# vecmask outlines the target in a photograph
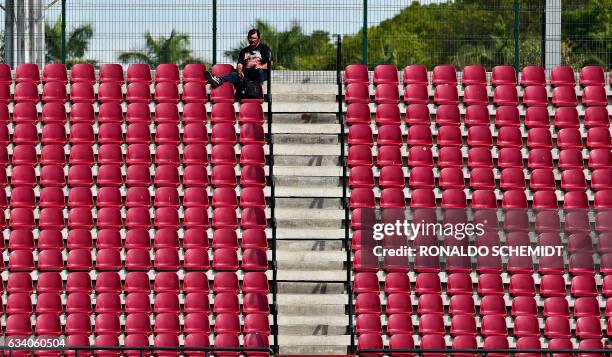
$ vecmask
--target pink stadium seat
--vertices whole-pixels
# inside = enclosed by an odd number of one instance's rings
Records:
[[[539,325],[538,320],[536,316],[522,315],[516,317],[514,321],[514,335],[518,337],[539,337],[540,333]]]
[[[555,112],[555,117],[554,122],[556,127],[560,129],[565,128],[579,128],[579,123],[578,112],[575,107],[559,107]]]
[[[433,156],[431,151],[432,150],[426,147],[414,146],[409,149],[408,156],[408,165],[411,167],[423,166],[428,167],[433,167]],[[388,165],[380,165],[383,166],[392,165],[396,165],[401,166],[402,162],[401,155],[400,151],[395,149],[390,151],[391,150],[381,150],[384,148],[379,148],[378,163],[380,164],[381,160],[385,160]],[[448,148],[452,150],[454,148]]]
[[[460,126],[460,115],[459,108],[455,105],[439,105],[437,109],[435,122],[440,126],[447,125],[453,125]]]
[[[155,101],[159,103],[177,103],[179,99],[179,95],[178,88],[177,84],[169,82],[162,82],[155,85]]]
[[[602,190],[607,190],[612,188],[612,181],[610,176],[611,172],[609,169],[599,169],[593,171],[591,176],[591,180],[590,184],[591,188],[597,191]]]
[[[439,152],[438,157],[438,165],[442,168],[450,167],[459,168],[463,166],[463,161],[460,149],[455,147],[442,147]],[[421,153],[428,153],[428,151],[423,151],[416,147],[411,148],[411,150],[414,151]],[[416,165],[419,166],[430,166],[428,165]],[[414,148],[416,148],[416,150],[412,150]]]
[[[610,148],[611,139],[610,138],[610,133],[608,128],[600,127],[596,127],[594,128],[590,128],[587,133],[586,145],[589,149],[606,148]]]
[[[124,74],[122,66],[119,64],[103,64],[100,70],[99,77],[101,83],[110,82],[117,82],[122,83],[124,80]]]
[[[404,102],[409,105],[418,104],[427,104],[429,101],[429,96],[427,86],[426,84],[409,84],[405,87],[404,94]]]
[[[220,124],[215,124],[213,127],[211,137],[211,142],[216,145],[219,144],[225,144],[236,145],[236,135],[234,125],[229,123],[222,123]],[[189,124],[194,131],[199,133],[200,139],[193,143],[205,143],[208,135],[205,135],[205,127],[201,124],[194,124]],[[241,139],[242,144],[248,144],[242,141],[242,134]],[[243,129],[244,127],[240,128]]]
[[[499,127],[508,126],[514,126],[516,127],[520,126],[520,117],[518,109],[516,106],[502,106],[497,108],[495,118],[495,125]]]
[[[463,103],[467,105],[488,105],[488,97],[487,90],[485,85],[478,85],[474,84],[472,85],[468,85],[464,90]]]
[[[462,79],[462,86],[477,85],[482,85],[487,86],[486,72],[484,67],[480,65],[468,65],[463,68]]]
[[[151,114],[148,103],[132,103],[128,105],[126,116],[126,120],[128,124],[133,123],[150,123],[151,119]]]
[[[580,85],[584,87],[593,85],[600,86],[605,85],[604,72],[603,68],[599,66],[586,66],[581,69],[579,79],[580,77]]]
[[[11,68],[8,64],[2,64],[0,67],[0,83],[3,84],[10,84],[12,83],[12,79]]]
[[[410,146],[425,146],[429,147],[432,146],[433,140],[431,130],[429,126],[421,125],[416,125],[408,127],[407,144]]]
[[[260,104],[256,103],[244,103],[240,105],[239,115],[239,119],[240,123],[248,123],[263,124],[264,118],[263,108]]]
[[[43,89],[42,100],[45,102],[59,102],[63,103],[67,101],[66,86],[65,84],[58,82],[49,82],[44,85]]]
[[[576,82],[575,81],[575,75],[572,66],[554,66],[551,71],[550,82],[552,86],[575,86]]]
[[[608,111],[606,107],[587,107],[584,116],[584,124],[586,128],[599,127],[609,127],[610,125],[608,118],[609,118]]]
[[[492,74],[491,84],[494,86],[506,85],[510,85],[514,86],[517,84],[515,68],[511,66],[502,65],[493,67]]]
[[[72,66],[71,71],[70,79],[71,83],[85,82],[87,83],[94,84],[96,81],[95,70],[92,64],[76,64]]]
[[[547,149],[552,149],[552,136],[548,128],[543,128],[537,127],[535,128],[529,129],[527,139],[527,147],[530,149],[540,148]],[[569,130],[567,129],[561,129],[564,130]]]
[[[14,98],[15,102],[37,102],[39,99],[38,90],[36,84],[33,82],[26,81],[28,82],[20,82],[15,85],[14,94]],[[8,96],[2,95],[2,98],[7,98],[7,103],[10,99]]]
[[[374,77],[373,79],[374,85],[385,84],[390,83],[388,84],[393,84],[397,85],[399,83],[398,78],[398,71],[397,67],[393,64],[382,64],[376,66],[374,70]]]
[[[126,99],[129,103],[148,103],[151,99],[151,93],[150,88],[148,83],[136,81],[131,83],[127,86]]]
[[[51,122],[66,123],[66,111],[65,106],[61,103],[48,103],[43,106],[42,113],[42,119],[43,123],[53,123]],[[37,117],[30,114],[23,118],[27,121],[37,121]],[[15,121],[15,111],[18,106],[23,105],[28,105],[25,103],[20,103],[15,105],[13,109],[13,121]]]
[[[129,83],[143,82],[149,84],[151,83],[151,70],[148,64],[129,64],[127,72],[127,78]]]
[[[110,103],[104,103],[100,105],[98,115],[98,123],[123,123],[123,115],[122,111],[121,104],[116,102],[112,102]]]
[[[464,121],[466,126],[479,125],[489,125],[490,121],[489,112],[487,106],[475,105],[471,105],[466,109]]]
[[[344,78],[345,84],[358,83],[362,83],[369,84],[368,70],[366,66],[362,64],[349,64],[345,69]]]
[[[574,87],[566,86],[556,87],[553,91],[553,95],[552,99],[553,105],[560,107],[568,106],[569,107],[575,107],[578,103]]]
[[[439,85],[435,87],[434,96],[434,102],[439,105],[448,104],[453,105],[457,105],[459,102],[457,89],[456,85],[448,84],[442,84],[444,85]]]
[[[501,106],[505,105],[510,106],[514,106],[518,105],[518,95],[516,87],[513,85],[500,85],[495,88],[493,102],[497,106]]]
[[[183,85],[182,99],[184,103],[205,103],[207,100],[206,88],[203,82],[188,82]],[[223,85],[212,90],[211,93],[211,100],[215,103],[227,102],[232,103],[234,102],[234,93],[232,85],[226,86]]]
[[[531,128],[539,127],[542,128],[548,128],[550,124],[550,121],[548,109],[545,107],[530,107],[526,109],[525,119],[525,123],[526,127]]]
[[[371,147],[373,146],[373,137],[372,130],[369,125],[360,124],[358,125],[352,125],[349,129],[348,137],[348,141],[349,145],[365,145]]]
[[[535,106],[548,106],[548,96],[546,91],[546,87],[542,86],[529,86],[524,89],[523,98],[523,104],[528,107]],[[571,88],[569,87],[560,87],[554,89],[553,96],[553,104],[557,106],[569,106],[571,99],[571,95],[564,90],[560,91],[562,92],[557,91],[561,88]],[[574,101],[575,99],[575,92],[574,94]]]
[[[399,90],[397,85],[388,83],[383,83],[385,84],[380,84],[376,86],[375,91],[375,102],[379,104],[399,104]]]
[[[398,105],[388,104],[381,104],[377,106],[376,115],[376,123],[379,125],[400,125],[400,113]],[[362,123],[366,124],[370,122],[370,114],[369,107],[366,106],[367,110],[367,121],[362,119]],[[358,116],[362,118],[366,117],[365,113]],[[348,121],[348,115],[347,117],[347,123]]]
[[[101,103],[114,102],[122,102],[123,98],[121,87],[121,84],[117,82],[102,82],[98,89],[98,99]]]
[[[174,64],[159,64],[156,69],[155,76],[155,82],[157,83],[164,82],[168,82],[178,84],[180,80],[178,65]],[[130,74],[128,69],[128,79]]]
[[[15,80],[17,83],[22,82],[31,82],[37,84],[40,80],[40,73],[39,68],[37,64],[29,63],[22,63],[17,66],[15,76]]]
[[[464,188],[464,179],[463,174],[461,169],[456,167],[450,167],[444,168],[440,171],[439,181],[438,186],[443,189],[449,189]]]
[[[263,145],[265,142],[263,127],[260,125],[252,123],[246,123],[241,125],[240,132],[240,144],[245,145],[252,144]],[[350,129],[349,131],[349,137],[350,135]]]
[[[546,86],[546,78],[544,68],[540,66],[527,66],[523,68],[521,75],[521,85],[524,87],[536,85],[537,86]]]
[[[444,84],[457,85],[457,79],[455,67],[451,64],[447,65],[439,65],[434,67],[433,72],[432,83],[437,86],[437,85]]]
[[[400,127],[396,125],[383,125],[378,128],[377,143],[380,146],[387,145],[402,146],[402,135]]]
[[[78,82],[71,85],[70,94],[70,100],[74,103],[93,103],[95,100],[95,96],[94,91],[93,84],[86,82]]]
[[[403,83],[405,86],[411,84],[428,84],[428,79],[427,70],[425,66],[419,64],[410,65],[406,66],[403,72]]]
[[[432,208],[436,206],[435,197],[433,190],[429,189],[415,189],[412,193],[410,200],[410,208]]]
[[[588,86],[584,88],[582,96],[582,104],[586,106],[606,106],[608,103],[605,87],[601,86]]]
[[[204,78],[204,73],[206,69],[205,65],[201,64],[186,64],[183,70],[183,80],[185,83],[192,82],[207,82],[205,76]]]
[[[234,107],[232,103],[218,103],[213,105],[211,113],[211,123],[235,123],[236,119],[236,115]],[[205,112],[202,115],[204,118],[198,122],[205,122],[205,117],[206,117]]]

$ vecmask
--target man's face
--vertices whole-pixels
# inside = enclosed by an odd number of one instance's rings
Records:
[[[259,36],[255,33],[249,36],[248,37],[248,41],[250,46],[253,48],[257,47],[259,43]]]

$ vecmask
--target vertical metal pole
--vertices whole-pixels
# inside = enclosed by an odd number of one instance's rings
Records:
[[[62,13],[61,17],[62,21],[61,25],[61,60],[64,65],[66,62],[66,21],[67,23],[66,14],[66,0],[62,0],[61,3],[61,9]]]
[[[212,59],[213,65],[217,63],[217,0],[213,0],[212,24],[212,55]]]
[[[273,131],[272,92],[272,87],[271,83],[272,79],[272,60],[268,65],[267,95],[268,97],[268,118],[268,135],[269,157],[268,165],[269,169],[270,191],[270,219],[272,231],[272,250],[273,280],[272,285],[273,297],[273,314],[274,336],[274,351],[277,355],[279,351],[278,336],[278,317],[277,294],[278,289],[277,276],[277,236],[276,231],[277,225],[275,217],[275,202],[276,198],[275,193],[274,170],[274,148]],[[269,58],[272,58],[270,53]]]
[[[546,64],[546,0],[541,0],[541,66],[545,68]]]
[[[5,36],[4,34],[5,42],[5,49],[4,58],[5,62],[11,66],[11,68],[15,68],[14,57],[14,31],[15,11],[14,0],[5,0]]]
[[[362,38],[363,64],[368,65],[368,2],[367,0],[363,0],[363,23]]]
[[[520,9],[519,4],[519,0],[514,0],[514,65],[517,76],[519,72],[519,11]]]

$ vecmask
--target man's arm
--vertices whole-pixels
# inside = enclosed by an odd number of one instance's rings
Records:
[[[242,63],[238,63],[236,67],[236,69],[240,77],[244,77],[243,66],[243,64]]]

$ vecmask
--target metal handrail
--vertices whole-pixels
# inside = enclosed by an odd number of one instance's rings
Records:
[[[345,150],[346,140],[346,135],[343,114],[343,104],[342,102],[343,94],[341,68],[342,58],[342,45],[341,36],[337,35],[336,73],[337,87],[338,119],[340,127],[340,143],[341,147],[340,154],[340,162],[342,166],[342,205],[344,212],[344,244],[346,251],[346,268],[347,270],[346,281],[348,301],[348,324],[350,331],[350,352],[352,353],[355,349],[355,334],[353,326],[353,312],[354,314],[352,291],[352,270],[351,247],[349,228],[349,209],[347,189],[348,188],[347,167],[347,163]]]
[[[268,110],[267,111],[267,123],[268,131],[267,135],[269,152],[268,169],[268,173],[270,188],[270,221],[272,232],[272,287],[273,309],[272,313],[273,321],[273,329],[274,349],[277,354],[279,350],[278,339],[278,317],[277,294],[278,289],[277,276],[277,244],[275,210],[275,204],[276,198],[275,193],[274,170],[274,146],[272,132],[273,115],[272,110],[272,68],[271,61],[268,66],[267,95]]]

